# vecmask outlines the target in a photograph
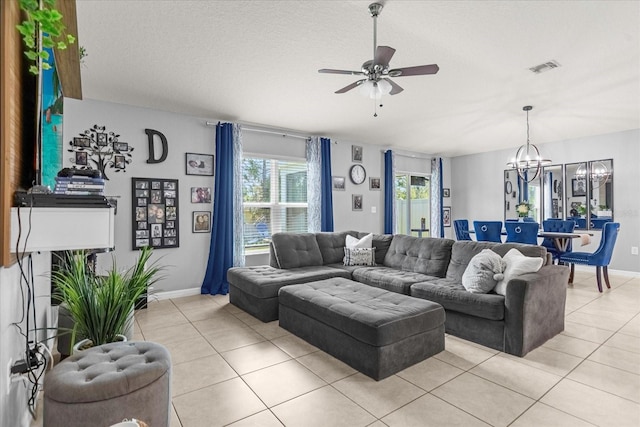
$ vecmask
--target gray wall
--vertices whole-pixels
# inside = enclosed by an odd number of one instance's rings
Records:
[[[614,164],[614,220],[621,223],[621,227],[610,268],[625,271],[640,272],[640,256],[631,255],[631,247],[640,247],[640,193],[638,189],[640,184],[640,129],[544,144],[538,146],[543,156],[552,160],[554,164],[559,164],[613,158]],[[515,154],[515,149],[458,157],[451,159],[451,171],[452,215],[454,219],[485,220],[503,220],[503,194],[504,190],[503,175],[507,163]],[[601,233],[595,232],[593,243],[581,250],[591,251],[595,249]]]

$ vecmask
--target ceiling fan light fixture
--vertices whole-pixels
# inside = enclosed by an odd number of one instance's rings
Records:
[[[367,80],[360,85],[359,90],[361,95],[377,100],[381,99],[383,95],[388,95],[392,89],[391,84],[384,80],[374,81],[376,80]]]

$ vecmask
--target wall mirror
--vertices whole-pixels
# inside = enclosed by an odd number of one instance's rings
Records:
[[[551,165],[543,168],[542,204],[543,208],[542,220],[549,219],[564,219],[564,182],[563,165]]]
[[[538,176],[537,178],[527,183],[521,180],[521,185],[522,193],[521,201],[527,201],[530,209],[529,212],[528,217],[533,218],[538,224],[542,224],[542,176]]]
[[[590,228],[597,229],[601,229],[605,222],[609,222],[613,221],[613,161],[612,159],[589,161],[589,178],[590,216]]]
[[[576,229],[587,229],[587,188],[585,175],[588,168],[587,162],[571,163],[565,165],[565,211],[566,218],[576,221]]]

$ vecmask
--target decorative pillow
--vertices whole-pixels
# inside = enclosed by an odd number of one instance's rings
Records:
[[[344,252],[345,250],[344,265],[347,266],[375,266],[375,248],[351,248],[345,247]]]
[[[350,235],[346,235],[346,242],[345,246],[348,248],[372,248],[373,234],[374,233],[370,233],[360,239],[356,238]]]
[[[518,249],[513,248],[507,252],[503,258],[506,263],[506,267],[503,280],[499,281],[495,288],[495,292],[501,295],[505,295],[508,282],[515,277],[524,274],[537,272],[541,267],[544,261],[541,257],[525,257]]]
[[[503,273],[507,265],[501,256],[489,249],[484,249],[471,259],[462,276],[462,284],[466,290],[472,293],[487,293],[493,289],[499,281],[503,279]]]

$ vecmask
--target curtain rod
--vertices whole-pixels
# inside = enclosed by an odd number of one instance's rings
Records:
[[[309,136],[305,136],[292,134],[284,132],[280,132],[275,130],[271,130],[255,128],[252,128],[241,124],[243,131],[247,131],[254,132],[271,134],[278,135],[285,137],[299,138],[300,139],[309,140],[310,138]],[[216,126],[217,123],[207,121],[206,124],[208,126]]]
[[[394,155],[402,157],[419,159],[426,160],[430,160],[434,157],[438,157],[436,156],[431,156],[423,154],[418,155],[410,154],[405,154],[389,148],[390,149],[385,149],[379,150],[383,153],[385,153],[390,150],[393,151]]]

